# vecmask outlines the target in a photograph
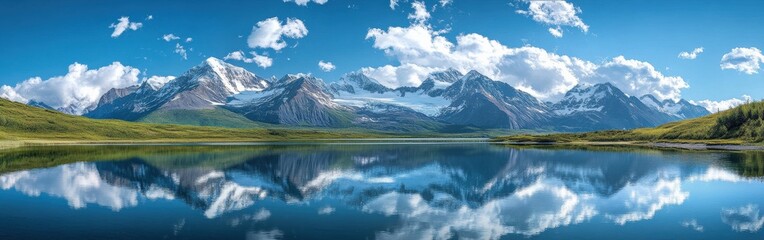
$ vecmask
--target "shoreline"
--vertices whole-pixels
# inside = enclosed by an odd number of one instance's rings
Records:
[[[320,144],[371,144],[376,143],[380,144],[393,143],[401,144],[409,143],[413,144],[432,143],[490,143],[491,138],[434,138],[430,137],[414,138],[409,137],[395,138],[388,138],[343,138],[303,139],[275,140],[232,139],[221,140],[217,139],[187,140],[170,140],[166,139],[148,140],[0,140],[0,150],[21,147],[44,146],[97,146],[102,145],[129,146],[133,145],[138,146],[142,145],[151,146],[176,145],[191,145],[210,146],[239,145],[243,146],[250,145],[287,144],[313,143]]]
[[[666,149],[697,150],[696,151],[712,150],[731,151],[764,151],[764,145],[751,145],[719,144],[697,143],[678,143],[656,142],[576,142],[508,142],[493,142],[497,144],[520,146],[609,146],[632,147],[642,147]]]
[[[23,147],[46,146],[163,146],[186,145],[211,146],[236,146],[282,144],[400,144],[427,144],[450,143],[484,143],[513,146],[608,146],[631,147],[642,147],[666,149],[676,149],[701,151],[706,150],[737,151],[764,151],[764,145],[749,145],[698,143],[639,142],[618,141],[606,142],[590,142],[586,141],[576,142],[539,142],[527,141],[519,142],[505,141],[494,141],[490,138],[434,138],[430,137],[414,138],[409,137],[395,138],[342,138],[271,140],[233,139],[222,140],[218,139],[194,140],[170,140],[166,139],[148,140],[0,140],[0,150]]]

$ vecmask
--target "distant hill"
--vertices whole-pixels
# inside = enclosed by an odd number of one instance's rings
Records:
[[[507,136],[496,139],[500,141],[545,142],[605,141],[645,141],[658,142],[662,141],[728,143],[747,143],[764,142],[764,102],[754,102],[739,106],[735,108],[698,118],[668,123],[654,128],[643,128],[626,131],[603,131],[574,134],[523,135]]]
[[[349,131],[334,131],[330,132],[310,130],[284,129],[243,129],[208,127],[186,126],[158,124],[136,123],[117,120],[98,120],[64,114],[59,112],[0,99],[0,140],[124,140],[182,141],[266,141],[304,139],[329,138],[367,137],[380,136],[380,134],[364,133]]]

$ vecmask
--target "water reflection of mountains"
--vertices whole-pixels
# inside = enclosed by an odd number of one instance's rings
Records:
[[[42,193],[67,199],[72,208],[81,208],[90,203],[117,209],[139,205],[142,199],[176,199],[202,211],[207,218],[217,218],[225,214],[235,217],[264,198],[286,203],[322,201],[330,199],[364,212],[400,217],[401,228],[379,233],[380,238],[421,238],[420,233],[441,234],[424,238],[448,238],[452,236],[471,236],[475,238],[495,238],[511,233],[529,236],[541,233],[547,229],[579,223],[600,215],[617,224],[648,219],[667,205],[681,205],[690,194],[681,188],[684,181],[745,181],[762,175],[762,153],[732,153],[680,152],[649,150],[597,149],[565,150],[503,147],[485,144],[392,145],[266,145],[260,146],[62,147],[19,149],[0,153],[0,165],[7,173],[0,176],[0,188],[13,188],[30,196],[38,196]],[[69,164],[20,171],[25,166],[45,167],[63,163]]]
[[[416,193],[431,202],[436,194],[447,194],[457,201],[453,205],[466,204],[474,208],[493,199],[505,197],[542,179],[557,179],[574,192],[610,196],[628,185],[665,168],[677,169],[683,178],[706,170],[708,162],[715,161],[720,165],[749,174],[751,168],[740,167],[740,162],[752,159],[740,153],[679,153],[655,151],[628,152],[600,152],[595,156],[586,151],[561,151],[537,149],[514,149],[486,145],[478,147],[471,145],[439,145],[435,146],[403,145],[372,146],[356,145],[317,145],[313,146],[289,146],[231,147],[213,152],[190,153],[185,151],[176,152],[170,147],[143,156],[133,157],[126,161],[94,162],[101,178],[114,185],[135,189],[145,194],[154,194],[159,189],[198,208],[207,210],[214,206],[220,208],[212,211],[212,215],[235,209],[244,202],[252,202],[264,195],[288,201],[301,201],[324,196],[341,198],[352,204],[361,205],[383,194],[391,192]]]

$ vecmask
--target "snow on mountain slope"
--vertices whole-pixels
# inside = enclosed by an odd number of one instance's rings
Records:
[[[245,92],[233,96],[227,107],[242,114],[251,120],[276,124],[332,127],[348,125],[349,121],[350,109],[334,102],[333,97],[328,88],[320,79],[305,75],[288,75],[274,83],[271,87],[261,92]]]
[[[552,114],[548,110],[547,106],[529,94],[516,89],[506,83],[492,80],[478,72],[473,70],[444,90],[442,96],[452,101],[450,105],[442,110],[438,118],[446,122],[453,124],[475,126],[485,128],[527,129],[544,127]]]
[[[330,88],[335,96],[334,101],[343,105],[357,107],[363,107],[369,104],[389,104],[409,108],[415,111],[431,116],[435,116],[439,114],[441,109],[449,105],[451,101],[441,96],[432,96],[427,93],[431,89],[409,88],[390,89],[383,86],[375,80],[360,73],[354,73],[343,76],[338,82],[330,83]],[[458,72],[454,73],[448,73],[442,72],[431,75],[428,80],[447,84],[455,76],[460,75]]]
[[[629,129],[641,127],[651,127],[680,119],[674,116],[656,110],[648,106],[635,97],[627,95],[610,83],[602,83],[593,85],[579,85],[568,91],[563,99],[550,107],[557,116],[554,124],[559,126],[561,131],[583,131],[613,129]]]
[[[270,85],[268,81],[242,68],[224,62],[215,58],[208,58],[199,65],[192,68],[182,75],[164,84],[159,80],[145,82],[141,88],[132,94],[126,95],[107,104],[103,104],[87,114],[87,116],[97,118],[110,118],[128,120],[136,120],[154,111],[161,109],[173,110],[178,109],[190,110],[213,109],[217,106],[225,105],[230,96],[246,91],[262,91]]]
[[[646,105],[654,109],[659,111],[676,117],[682,119],[694,118],[711,114],[705,108],[695,105],[683,99],[679,101],[675,102],[669,99],[663,101],[659,101],[655,96],[648,94],[641,97],[640,96],[640,100]]]

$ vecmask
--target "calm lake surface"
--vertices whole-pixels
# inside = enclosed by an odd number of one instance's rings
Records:
[[[480,143],[380,144],[285,144],[246,146],[84,146],[20,148],[0,151],[0,239],[764,239],[764,153],[695,152],[616,148],[561,149],[547,148],[517,148]]]

